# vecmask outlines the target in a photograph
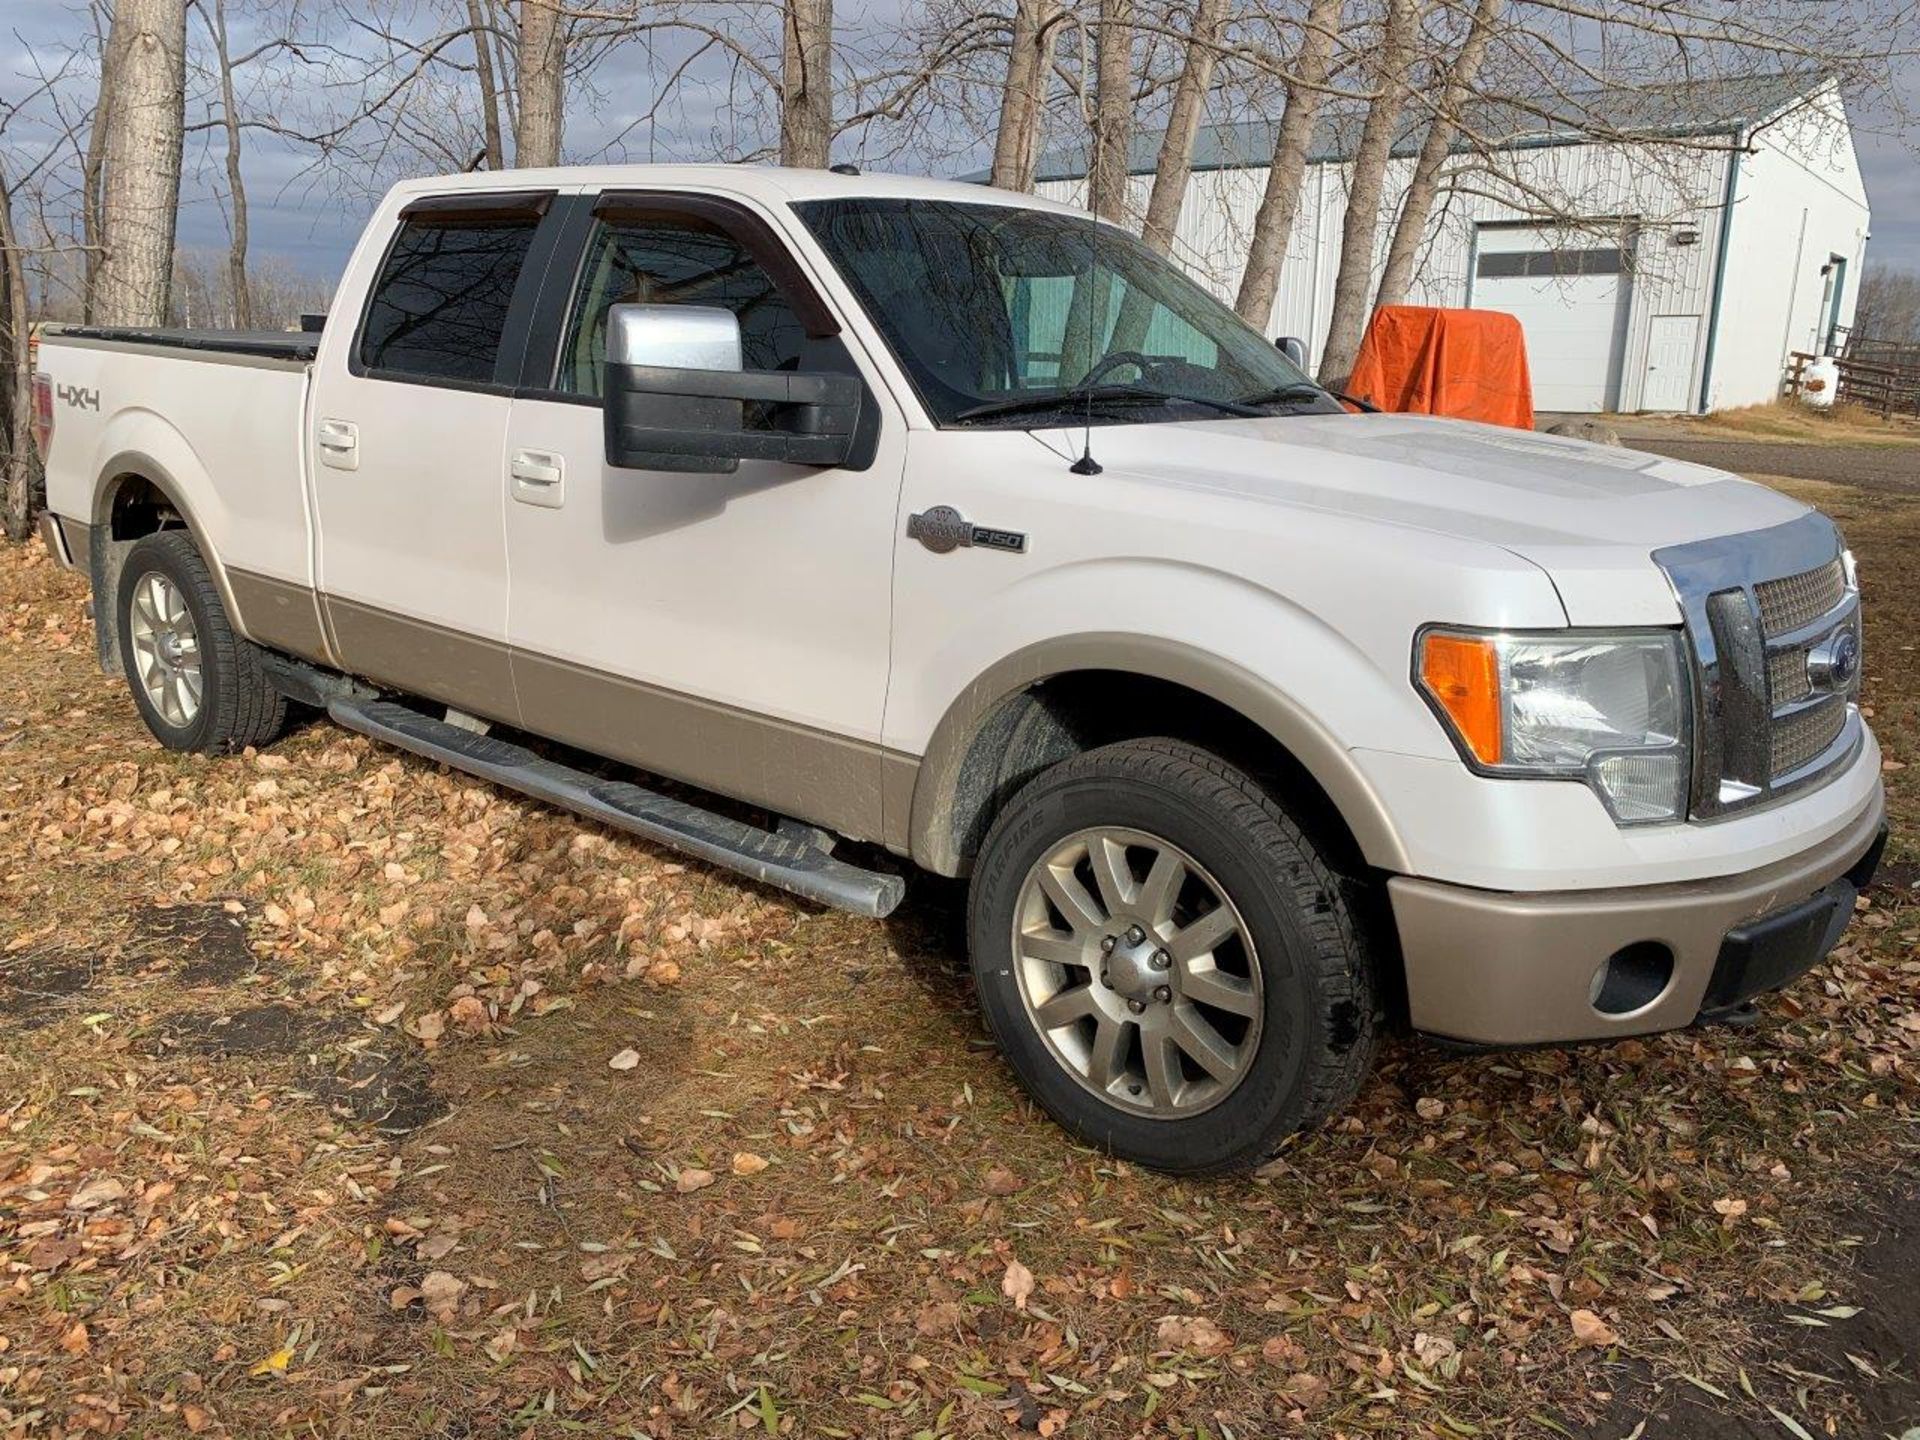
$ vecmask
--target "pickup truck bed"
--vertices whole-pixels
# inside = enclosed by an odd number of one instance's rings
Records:
[[[70,326],[62,326],[59,333],[66,340],[96,340],[139,344],[204,353],[222,353],[309,362],[316,357],[321,334],[315,332],[214,330],[210,329]]]

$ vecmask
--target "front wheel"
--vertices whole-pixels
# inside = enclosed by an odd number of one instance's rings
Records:
[[[1271,796],[1246,775],[1210,754],[1170,740],[1112,745],[1063,762],[1027,785],[1000,814],[982,846],[971,890],[970,935],[974,972],[986,1021],[1019,1078],[1057,1121],[1080,1137],[1147,1166],[1186,1174],[1250,1168],[1269,1157],[1287,1135],[1330,1114],[1355,1094],[1370,1062],[1375,1028],[1373,972],[1341,881]]]

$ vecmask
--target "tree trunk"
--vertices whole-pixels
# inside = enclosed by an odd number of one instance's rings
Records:
[[[474,46],[476,73],[480,89],[486,165],[489,170],[497,171],[506,167],[499,96],[486,20],[482,12],[480,0],[467,0],[466,8]]]
[[[1354,159],[1328,336],[1318,375],[1323,384],[1341,385],[1351,373],[1370,312],[1374,243],[1378,232],[1385,177],[1405,100],[1405,81],[1419,19],[1420,0],[1389,0],[1376,65],[1377,87],[1367,113]]]
[[[110,41],[115,60],[105,73],[113,87],[104,157],[105,173],[102,206],[102,259],[96,276],[95,319],[109,325],[157,325],[164,322],[168,307],[180,180],[184,117],[185,0],[119,0]]]
[[[1041,119],[1052,65],[1056,13],[1050,0],[1016,0],[990,183],[997,188],[1026,192],[1033,187]]]
[[[1132,0],[1100,0],[1096,46],[1096,88],[1092,161],[1089,182],[1089,208],[1104,219],[1124,224],[1127,207],[1129,172],[1129,147],[1133,120],[1132,29]]]
[[[1227,0],[1196,0],[1184,64],[1175,89],[1142,230],[1142,240],[1163,256],[1170,252],[1191,175],[1193,147],[1211,86],[1216,57],[1215,46],[1227,12]]]
[[[1342,0],[1312,0],[1299,48],[1294,57],[1286,108],[1277,132],[1261,203],[1254,218],[1247,261],[1236,298],[1236,310],[1242,319],[1265,332],[1270,323],[1306,171],[1307,159],[1321,108],[1341,18]]]
[[[254,316],[247,270],[248,240],[248,205],[241,162],[242,142],[228,42],[224,0],[214,0],[209,13],[205,12],[214,38],[221,93],[223,128],[226,141],[225,165],[231,205],[230,244],[228,264],[232,323],[236,329],[253,329]]]
[[[786,0],[783,30],[783,89],[781,107],[781,160],[784,165],[824,169],[829,163],[833,124],[832,53],[833,27],[832,0]]]
[[[1503,5],[1503,0],[1478,0],[1467,35],[1449,68],[1412,175],[1393,234],[1376,301],[1377,306],[1403,304],[1410,286],[1416,256],[1438,196],[1441,170],[1451,150],[1461,110],[1472,87]]]
[[[555,0],[521,0],[518,54],[519,101],[515,164],[521,167],[547,167],[560,165],[564,113],[565,23]]]
[[[84,255],[83,264],[82,318],[85,323],[94,322],[95,294],[103,246],[102,196],[107,138],[111,127],[112,99],[117,82],[116,51],[111,33],[101,46],[101,75],[95,111],[91,120],[81,173],[81,212]]]
[[[32,385],[24,259],[12,219],[12,197],[4,173],[0,171],[0,366],[0,462],[0,531],[13,540],[25,540],[31,532],[37,501],[39,464],[32,440]]]

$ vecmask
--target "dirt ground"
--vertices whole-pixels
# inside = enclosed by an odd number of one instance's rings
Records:
[[[315,723],[259,754],[215,760],[168,755],[147,738],[121,688],[94,669],[82,588],[33,549],[0,549],[0,1436],[149,1435],[1135,1436],[1897,1437],[1920,1420],[1920,1245],[1912,1203],[1920,1173],[1920,851],[1914,844],[1920,497],[1900,487],[1781,482],[1841,516],[1867,576],[1869,688],[1896,821],[1889,867],[1833,961],[1763,1005],[1759,1023],[1580,1049],[1468,1055],[1397,1037],[1353,1111],[1250,1179],[1169,1181],[1073,1146],[1022,1098],[983,1038],[957,943],[952,889],[916,882],[903,914],[884,926],[817,911]]]

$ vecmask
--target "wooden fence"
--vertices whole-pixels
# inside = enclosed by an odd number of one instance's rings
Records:
[[[1838,379],[1835,401],[1860,406],[1886,417],[1898,414],[1920,415],[1920,345],[1872,341],[1850,336],[1846,355],[1835,357]],[[1800,397],[1807,368],[1816,357],[1806,352],[1791,352],[1783,392],[1789,398]]]

